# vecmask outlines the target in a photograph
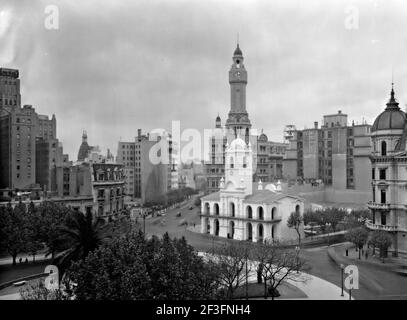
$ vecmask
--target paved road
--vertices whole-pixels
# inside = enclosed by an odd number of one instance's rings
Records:
[[[185,219],[190,222],[190,225],[194,223],[197,225],[200,223],[198,209],[188,210],[189,203],[182,208],[169,210],[166,214],[164,226],[160,224],[160,217],[146,220],[146,231],[147,235],[162,235],[167,231],[171,237],[180,237],[184,236],[188,242],[199,251],[207,251],[212,247],[224,243],[228,240],[220,238],[189,231],[183,226],[178,226],[180,219]],[[374,266],[367,266],[359,265],[360,283],[359,290],[353,290],[352,295],[357,299],[407,299],[407,278]],[[306,259],[311,269],[306,272],[331,283],[339,288],[341,287],[341,270],[337,264],[329,258],[327,251],[327,246],[300,250],[300,257]],[[181,211],[181,218],[176,218],[176,213]],[[338,288],[338,296],[342,292]]]

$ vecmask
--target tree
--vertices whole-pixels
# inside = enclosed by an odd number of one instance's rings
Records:
[[[348,232],[345,236],[346,239],[351,242],[355,244],[355,247],[359,249],[359,259],[361,259],[361,250],[366,243],[368,238],[369,233],[368,232],[364,227],[360,227],[348,231]]]
[[[387,255],[388,248],[392,245],[392,239],[390,235],[385,231],[374,231],[371,235],[371,237],[369,243],[373,245],[375,249],[376,248],[379,248],[381,258],[383,263],[385,262],[385,258]]]
[[[66,249],[65,243],[65,239],[61,239],[61,233],[60,231],[63,226],[68,215],[74,211],[66,206],[53,202],[47,201],[43,201],[36,209],[40,217],[41,223],[40,237],[41,241],[45,243],[47,247],[47,255],[51,255],[52,259],[54,259],[57,252]]]
[[[365,224],[366,220],[370,219],[372,215],[371,211],[368,209],[354,209],[346,216],[344,220],[345,220],[346,228],[350,229],[362,226]]]
[[[50,290],[45,287],[44,279],[42,279],[30,282],[27,286],[23,287],[19,292],[22,300],[67,300],[71,298],[66,294],[63,290],[59,289]]]
[[[246,276],[245,269],[247,257],[247,252],[241,244],[231,243],[228,244],[224,244],[214,248],[212,253],[211,260],[217,266],[217,270],[220,283],[220,285],[226,289],[225,295],[227,299],[232,299],[236,290],[244,281]]]
[[[301,244],[301,237],[300,228],[303,222],[303,218],[300,212],[298,211],[296,211],[291,213],[287,221],[287,225],[289,228],[293,228],[296,230],[298,237],[298,241],[299,247]]]
[[[33,256],[33,261],[35,261],[35,257],[39,250],[43,249],[44,246],[41,240],[41,231],[43,222],[40,215],[38,210],[34,206],[33,202],[30,202],[26,215],[27,231],[27,252]]]
[[[26,209],[25,205],[20,202],[13,209],[10,203],[6,207],[2,207],[2,210],[0,218],[1,232],[1,242],[0,246],[2,250],[6,250],[11,256],[13,260],[13,265],[16,265],[16,259],[18,254],[26,251],[28,246],[28,227],[26,217]]]
[[[306,280],[305,277],[298,273],[300,271],[305,269],[305,261],[298,256],[298,253],[291,249],[285,249],[279,242],[266,240],[255,248],[253,253],[253,257],[261,266],[260,271],[264,281],[264,297],[267,298],[269,290],[271,291],[273,299],[283,281],[291,280],[298,282],[302,282]]]
[[[93,251],[85,258],[73,264],[66,274],[66,278],[76,286],[70,286],[72,296],[80,300],[103,300],[167,299],[181,300],[192,299],[213,299],[217,290],[216,273],[210,264],[206,263],[187,243],[185,239],[170,239],[167,233],[161,240],[156,237],[146,240],[140,231],[139,233],[130,233],[120,238],[116,238]]]
[[[200,197],[196,197],[195,202],[194,200],[194,205],[198,207],[202,206],[201,205],[201,198]]]
[[[60,235],[59,242],[65,243],[67,247],[62,247],[64,250],[57,263],[60,270],[60,274],[62,275],[67,267],[73,262],[85,258],[89,253],[97,248],[101,244],[103,239],[106,234],[103,234],[102,221],[101,219],[93,219],[93,216],[91,212],[84,214],[78,211],[72,211],[67,217],[65,223],[66,224],[59,229]]]
[[[303,218],[304,225],[309,225],[313,223],[317,224],[320,222],[319,217],[319,216],[316,211],[308,210],[307,209],[304,213]]]
[[[326,208],[323,212],[323,213],[326,217],[326,222],[330,224],[331,227],[333,232],[335,232],[338,224],[343,221],[343,220],[347,213],[346,210],[340,208],[336,208],[330,207],[332,208]]]

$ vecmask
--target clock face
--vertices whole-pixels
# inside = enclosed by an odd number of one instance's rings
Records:
[[[240,71],[237,71],[235,74],[236,77],[240,79],[241,74]]]

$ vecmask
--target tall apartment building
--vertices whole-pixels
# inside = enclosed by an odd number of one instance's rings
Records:
[[[269,141],[267,136],[263,132],[259,137],[257,143],[257,166],[255,176],[255,181],[270,182],[277,180],[282,178],[282,162],[285,151],[288,145],[284,143]]]
[[[0,68],[0,189],[12,189],[28,190],[45,186],[50,186],[48,179],[50,172],[42,171],[45,167],[44,160],[48,156],[40,152],[36,152],[36,144],[40,141],[56,141],[56,119],[54,114],[50,120],[49,116],[37,114],[34,108],[30,105],[21,106],[20,82],[18,70],[10,69]],[[42,156],[41,163],[37,165],[37,155]],[[51,155],[49,158],[56,161],[56,157]],[[42,152],[48,150],[44,147],[41,147]],[[37,167],[40,171],[36,172]]]
[[[19,71],[15,69],[0,68],[0,107],[6,107],[10,108],[12,107],[17,108],[21,107],[20,81],[19,76]]]
[[[138,134],[135,138],[135,142],[119,142],[117,157],[117,162],[124,165],[126,195],[132,197],[132,199],[140,199],[142,203],[158,201],[170,190],[178,187],[178,175],[177,166],[174,160],[172,148],[172,138],[168,136],[146,134],[142,134],[141,129],[138,129]],[[155,163],[150,158],[150,150],[157,147],[160,141],[166,143],[161,145],[167,149],[167,156],[162,163]]]
[[[123,164],[124,167],[125,185],[124,189],[125,195],[129,196],[133,199],[135,195],[135,166],[136,160],[135,162],[136,155],[135,157],[136,142],[119,142],[118,145],[117,155],[116,159],[117,163]]]
[[[63,154],[63,150],[62,145],[57,139],[45,139],[41,137],[36,137],[36,168],[35,172],[36,176],[36,182],[40,187],[44,191],[56,191],[56,167],[62,167],[69,166],[73,163],[70,162],[67,154]]]
[[[376,119],[372,127],[372,134],[373,148],[371,156],[372,170],[371,175],[372,179],[371,190],[373,196],[372,201],[368,204],[373,216],[372,221],[367,222],[367,227],[372,230],[382,230],[388,232],[392,238],[392,245],[390,249],[394,256],[400,255],[407,256],[407,115],[399,107],[399,103],[396,101],[393,88],[392,88],[389,102],[387,104],[385,109]]]
[[[287,146],[286,144],[269,141],[265,134],[258,136],[252,135],[250,131],[252,127],[246,107],[246,90],[248,74],[244,64],[244,58],[238,43],[232,58],[233,62],[229,72],[230,95],[230,110],[224,128],[222,126],[221,119],[218,114],[216,119],[214,132],[210,139],[209,143],[210,147],[209,158],[205,163],[205,174],[207,181],[207,187],[209,192],[215,192],[219,190],[220,179],[224,177],[225,151],[227,147],[235,138],[240,137],[250,144],[254,150],[253,177],[254,180],[271,181],[282,177],[282,164],[284,151]]]
[[[338,110],[338,114],[328,115],[324,116],[321,128],[318,127],[318,122],[314,122],[314,128],[295,131],[286,150],[283,165],[283,176],[287,179],[302,179],[306,181],[322,180],[325,185],[329,185],[338,190],[351,189],[366,191],[370,190],[370,181],[369,177],[371,168],[369,157],[371,152],[370,125],[366,124],[356,125],[348,125],[347,115]]]

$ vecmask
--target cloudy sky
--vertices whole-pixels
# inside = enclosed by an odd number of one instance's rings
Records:
[[[253,127],[264,130],[272,140],[282,141],[284,125],[295,124],[298,128],[311,127],[314,121],[321,121],[323,114],[331,114],[341,110],[349,115],[349,122],[372,121],[384,107],[389,95],[393,69],[396,95],[404,109],[407,102],[407,18],[407,4],[403,1],[305,1],[301,0],[267,1],[170,1],[59,0],[49,1],[15,0],[0,0],[0,66],[20,69],[22,103],[33,105],[39,113],[57,116],[57,134],[71,158],[76,159],[83,128],[88,131],[89,143],[116,151],[118,141],[132,141],[138,129],[171,128],[171,120],[181,120],[181,128],[212,128],[218,112],[224,122],[230,106],[228,72],[238,33],[248,72],[247,107]],[[44,11],[49,4],[56,4],[59,12],[59,30],[47,30],[43,23],[48,15]]]

